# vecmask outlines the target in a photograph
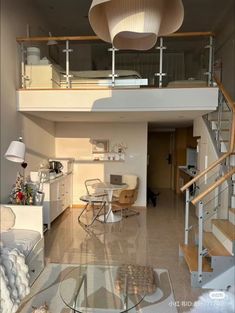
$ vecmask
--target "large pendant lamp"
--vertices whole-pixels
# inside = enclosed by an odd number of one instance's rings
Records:
[[[182,25],[184,14],[184,10],[182,0],[93,0],[89,12],[89,20],[92,28],[99,38],[105,41],[113,44],[115,48],[120,49],[143,50],[147,50],[151,48],[156,44],[157,38],[159,36],[167,35],[176,31]]]

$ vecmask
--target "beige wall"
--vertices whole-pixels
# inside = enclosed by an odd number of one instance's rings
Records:
[[[84,186],[84,180],[90,178],[99,178],[103,180],[109,180],[109,174],[136,174],[140,179],[139,195],[136,205],[146,206],[146,184],[147,150],[147,123],[56,123],[56,157],[71,157],[78,159],[92,158],[92,153],[90,139],[108,139],[111,147],[118,143],[124,142],[128,147],[125,157],[125,162],[102,162],[98,163],[89,161],[85,162],[75,162],[74,179],[73,202],[76,204],[80,203],[79,198],[81,195],[85,193]]]
[[[33,1],[27,0],[15,1],[17,0],[2,0],[1,3],[1,202],[6,202],[12,185],[15,181],[16,173],[20,168],[19,164],[13,163],[5,160],[3,156],[10,142],[17,139],[22,134],[27,147],[26,161],[29,163],[28,170],[35,169],[46,156],[50,156],[54,154],[54,147],[53,124],[45,122],[39,119],[32,119],[22,115],[17,112],[17,103],[16,90],[19,86],[19,63],[17,50],[18,46],[15,39],[18,36],[26,36],[26,25],[30,24],[31,35],[45,35],[44,30],[48,31],[48,27],[40,16],[39,11],[33,7]]]

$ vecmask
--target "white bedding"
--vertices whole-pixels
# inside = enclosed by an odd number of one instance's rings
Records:
[[[0,248],[0,285],[1,289],[0,298],[0,313],[15,313],[19,306],[21,301],[25,296],[29,294],[30,290],[29,285],[29,278],[28,267],[25,263],[25,256],[17,249],[9,249],[9,247],[6,248],[1,245]]]
[[[88,79],[106,78],[110,78],[111,73],[112,74],[111,70],[96,70],[94,71],[70,71],[70,74],[73,75],[73,78]],[[125,78],[141,78],[141,76],[138,72],[131,70],[116,70],[115,73],[118,76],[116,77]],[[59,72],[64,75],[65,73],[64,69]]]
[[[207,82],[202,80],[190,79],[186,80],[184,80],[172,81],[168,83],[167,87],[176,87],[180,88],[189,87],[205,87],[207,86]]]
[[[2,232],[1,235],[1,240],[4,246],[5,246],[11,249],[16,248],[22,253],[26,256],[25,257],[29,254],[36,244],[41,238],[41,236],[39,232],[31,230],[15,229],[13,229],[6,232]]]

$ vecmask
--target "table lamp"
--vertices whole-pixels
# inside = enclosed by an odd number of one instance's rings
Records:
[[[9,146],[5,154],[5,158],[10,161],[19,163],[23,163],[25,158],[25,145],[22,141],[22,136],[21,138],[20,136],[18,141],[12,141]]]
[[[5,154],[5,158],[10,161],[18,163],[22,163],[21,164],[24,170],[27,166],[27,164],[25,161],[25,145],[22,140],[24,140],[20,136],[18,141],[12,141],[9,146]]]

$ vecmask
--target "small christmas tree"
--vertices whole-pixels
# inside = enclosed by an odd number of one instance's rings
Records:
[[[21,204],[26,205],[33,204],[33,191],[31,187],[24,182],[24,178],[18,171],[16,181],[12,188],[9,198],[10,198],[10,202],[14,204]]]

